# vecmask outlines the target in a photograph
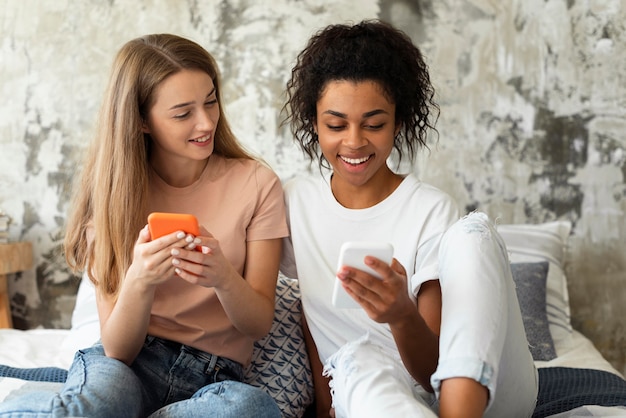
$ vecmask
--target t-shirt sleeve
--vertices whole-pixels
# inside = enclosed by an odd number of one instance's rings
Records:
[[[258,163],[255,174],[257,198],[253,216],[247,230],[247,240],[250,241],[281,238],[285,237],[289,235],[288,229],[286,221],[286,216],[282,185],[277,175],[270,169]]]
[[[431,214],[428,218],[429,226],[424,229],[428,232],[417,248],[417,252],[415,260],[415,273],[410,279],[410,288],[413,295],[417,297],[420,288],[423,283],[430,280],[435,280],[439,278],[439,268],[438,257],[441,240],[444,234],[450,226],[458,220],[460,216],[458,207],[456,203],[451,197],[447,197],[439,202],[439,204],[433,206]]]
[[[283,238],[282,249],[282,253],[280,265],[280,271],[285,277],[296,279],[298,278],[292,239],[291,240],[291,234],[288,236]],[[285,209],[287,214],[286,218],[288,227],[291,231],[289,208],[289,202],[288,195],[290,187],[294,182],[289,182],[283,187],[284,191]]]

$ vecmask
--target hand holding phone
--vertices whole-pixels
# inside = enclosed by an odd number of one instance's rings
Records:
[[[387,264],[391,264],[393,257],[393,248],[391,244],[378,242],[364,242],[351,241],[343,244],[340,250],[339,260],[337,269],[346,266],[352,267],[368,273],[375,277],[380,279],[379,274],[364,263],[365,256],[372,256],[379,259]],[[333,305],[338,308],[360,308],[360,306],[345,290],[340,279],[336,277],[335,280],[332,298]]]
[[[182,231],[197,237],[200,234],[198,222],[194,215],[188,214],[155,212],[148,215],[148,225],[152,240],[177,231]]]

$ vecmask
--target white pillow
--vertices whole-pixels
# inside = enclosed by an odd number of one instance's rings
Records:
[[[82,278],[79,286],[74,309],[72,313],[70,333],[64,342],[62,349],[73,352],[88,347],[92,345],[100,339],[100,330],[99,319],[97,310],[95,289],[93,284],[85,273]]]
[[[567,280],[564,270],[565,253],[572,224],[568,221],[555,221],[541,224],[520,224],[498,225],[497,229],[506,243],[511,263],[518,263],[548,261],[549,265],[546,296],[547,310],[550,332],[555,343],[563,341],[571,337],[572,333],[569,299],[567,287]]]

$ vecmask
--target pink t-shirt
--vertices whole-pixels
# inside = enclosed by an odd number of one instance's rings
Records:
[[[196,216],[200,225],[205,227],[219,242],[223,253],[241,275],[244,271],[247,241],[281,238],[288,235],[282,188],[279,178],[269,168],[254,160],[238,159],[229,159],[213,154],[200,178],[192,185],[182,188],[170,187],[155,172],[151,172],[149,212],[164,212],[189,213]],[[151,313],[148,334],[179,342],[207,352],[232,359],[246,366],[249,361],[254,341],[239,332],[227,317],[213,289],[191,284],[181,279],[172,279],[157,287]]]

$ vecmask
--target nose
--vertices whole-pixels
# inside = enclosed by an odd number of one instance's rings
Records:
[[[360,128],[356,127],[352,127],[346,131],[346,135],[343,141],[344,145],[352,149],[357,149],[366,145],[368,141],[363,132]]]
[[[219,117],[219,112],[212,111],[212,109],[204,109],[200,112],[198,112],[198,117],[196,125],[197,129],[205,131],[214,130],[217,124]]]

